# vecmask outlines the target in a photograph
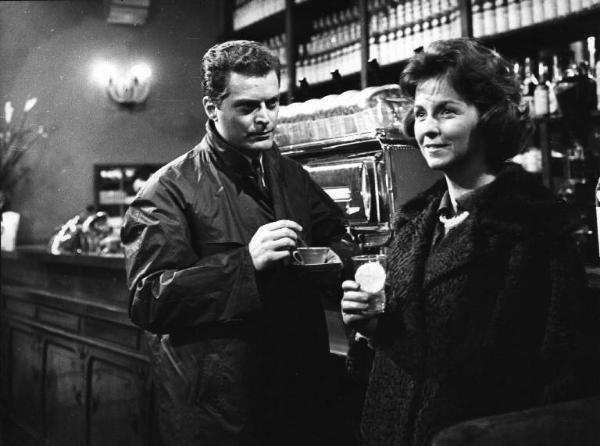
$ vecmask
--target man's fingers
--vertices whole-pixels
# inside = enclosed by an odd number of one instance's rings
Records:
[[[274,222],[268,223],[262,226],[261,228],[266,230],[271,231],[284,228],[288,228],[293,230],[297,232],[301,232],[303,228],[299,224],[291,220],[279,220]]]

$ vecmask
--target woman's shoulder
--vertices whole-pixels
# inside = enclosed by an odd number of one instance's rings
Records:
[[[523,170],[520,166],[509,163],[492,184],[480,195],[477,205],[481,225],[486,225],[527,236],[545,238],[573,232],[579,226],[580,222],[576,212],[569,204],[559,198],[543,185],[539,178]]]
[[[429,209],[433,202],[439,201],[447,188],[445,181],[442,179],[433,184],[432,186],[410,199],[399,208],[394,214],[392,218],[392,227],[395,231],[409,221],[413,220]]]

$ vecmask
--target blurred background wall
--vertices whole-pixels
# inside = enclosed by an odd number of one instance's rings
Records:
[[[110,24],[106,21],[103,1],[0,1],[0,97],[2,108],[9,99],[15,108],[15,119],[19,116],[28,97],[38,97],[38,102],[29,117],[31,123],[46,125],[50,134],[40,147],[28,153],[23,160],[28,170],[14,192],[10,207],[21,214],[18,244],[46,243],[55,228],[93,202],[93,167],[95,163],[164,163],[192,148],[203,136],[205,122],[199,76],[202,54],[221,37],[222,25],[222,6],[220,0],[151,0],[148,21],[140,26]],[[152,89],[146,103],[133,111],[120,107],[109,99],[105,91],[91,81],[91,70],[94,62],[102,59],[126,63],[143,60],[150,65],[153,73]]]

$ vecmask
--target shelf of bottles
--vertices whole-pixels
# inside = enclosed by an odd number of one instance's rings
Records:
[[[471,0],[472,20],[472,33],[474,37],[480,37],[498,34],[566,16],[571,14],[580,12],[600,4],[600,0]]]
[[[350,8],[319,17],[312,22],[312,32],[308,41],[300,44],[298,48],[296,67],[297,79],[306,79],[310,84],[315,84],[329,80],[333,71],[338,70],[341,76],[352,74],[360,71],[360,31],[358,6]]]
[[[409,58],[417,47],[425,47],[430,43],[436,40],[458,37],[461,35],[461,21],[458,0],[397,0],[393,1],[385,0],[371,0],[368,5],[370,14],[369,31],[369,59],[376,59],[381,66],[392,64]]]
[[[435,40],[461,36],[461,21],[458,0],[369,0],[367,4],[369,15],[369,59],[376,59],[380,65],[388,65],[407,59],[417,47],[424,46]],[[350,8],[320,17],[312,22],[312,32],[307,42],[299,43],[296,67],[298,80],[305,79],[312,85],[331,80],[331,73],[337,70],[342,77],[360,72],[361,68],[360,28],[358,6]]]
[[[237,31],[263,19],[284,10],[286,5],[284,0],[236,0],[233,15],[233,30]]]
[[[280,81],[280,93],[285,92],[288,84],[288,68],[286,64],[286,37],[285,33],[283,33],[272,37],[262,42],[266,46],[271,50],[274,55],[278,57],[281,64]]]

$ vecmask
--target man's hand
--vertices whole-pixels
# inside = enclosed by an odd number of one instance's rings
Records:
[[[370,300],[376,298],[376,294],[371,294],[360,289],[360,285],[356,282],[351,280],[347,280],[342,283],[342,287],[344,294],[341,303],[342,314],[344,323],[351,328],[368,337],[372,335],[377,327],[378,315],[373,313],[365,314],[364,312],[370,308]]]
[[[249,249],[255,269],[261,271],[267,268],[274,263],[290,256],[290,248],[295,248],[298,234],[303,228],[297,223],[290,220],[278,220],[278,221],[266,224],[259,228],[252,238],[249,244]]]

